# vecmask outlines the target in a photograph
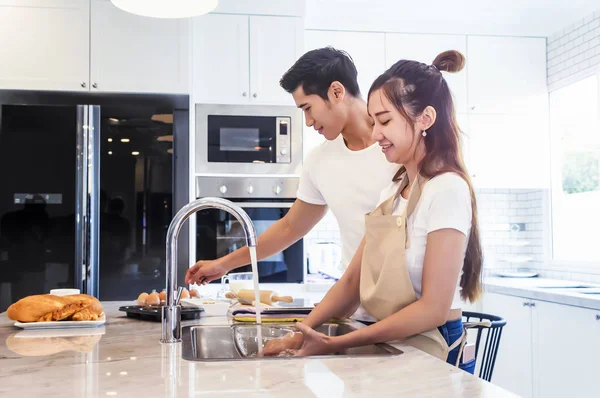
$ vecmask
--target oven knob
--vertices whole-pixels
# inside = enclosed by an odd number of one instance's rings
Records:
[[[224,185],[222,185],[219,189],[219,190],[221,194],[225,194],[227,191],[227,187]]]
[[[276,185],[273,190],[276,195],[279,195],[281,192],[281,187],[278,185]]]
[[[287,155],[288,152],[287,149],[283,148],[280,150],[280,154],[284,156]]]
[[[252,194],[254,191],[254,187],[250,185],[247,188],[247,192],[248,194]]]

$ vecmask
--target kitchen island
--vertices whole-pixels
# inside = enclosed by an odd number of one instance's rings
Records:
[[[65,331],[26,332],[13,326],[4,312],[0,317],[0,397],[34,396],[39,397],[104,397],[109,396],[142,398],[161,397],[259,397],[373,397],[401,396],[412,397],[513,397],[510,393],[445,363],[405,344],[393,344],[404,354],[392,357],[314,359],[306,358],[205,362],[191,362],[181,358],[181,344],[160,344],[161,323],[127,318],[118,308],[132,303],[103,302],[107,320],[105,325],[96,329],[79,329],[70,337],[56,337]],[[194,321],[184,321],[181,325],[231,325],[231,319],[226,317],[205,317]]]

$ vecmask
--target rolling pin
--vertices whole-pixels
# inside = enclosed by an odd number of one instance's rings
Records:
[[[279,296],[275,291],[265,290],[260,290],[260,302],[264,304],[271,305],[276,302],[285,302],[290,303],[293,301],[293,297],[289,296]],[[255,294],[253,290],[247,289],[242,289],[236,294],[240,299],[251,303],[255,301]]]

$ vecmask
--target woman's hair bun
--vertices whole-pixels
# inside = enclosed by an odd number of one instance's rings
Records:
[[[458,51],[454,50],[449,50],[441,53],[435,58],[432,64],[434,66],[439,70],[452,73],[461,71],[464,67],[465,63],[465,56]]]

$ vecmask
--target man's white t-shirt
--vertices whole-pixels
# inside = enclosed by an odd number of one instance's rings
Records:
[[[443,173],[429,180],[423,187],[420,199],[412,214],[408,218],[407,230],[410,240],[410,246],[406,251],[406,261],[407,267],[413,287],[418,298],[422,297],[422,283],[423,267],[426,245],[427,235],[431,232],[442,229],[450,228],[462,232],[466,237],[463,249],[463,257],[466,251],[471,228],[472,210],[471,197],[469,187],[465,180],[456,173]],[[400,182],[394,182],[382,191],[378,205],[388,199],[397,192]],[[456,287],[451,309],[460,308],[465,305],[460,296],[460,278],[462,274],[462,269]],[[393,215],[401,215],[406,207],[408,201],[399,195],[394,204]]]
[[[339,225],[342,248],[342,263],[345,270],[354,255],[364,235],[365,215],[375,209],[382,190],[388,185],[399,168],[398,164],[388,163],[377,142],[364,150],[354,151],[348,149],[341,134],[334,141],[326,141],[313,149],[305,161],[303,167],[297,194],[297,198],[307,203],[319,205],[327,205],[335,217]]]

